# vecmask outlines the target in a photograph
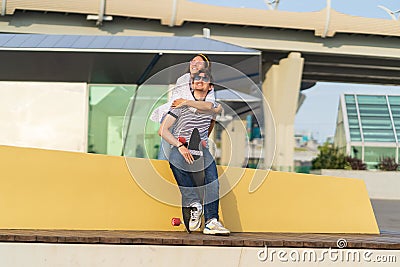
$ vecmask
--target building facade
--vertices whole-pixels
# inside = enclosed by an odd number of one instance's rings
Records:
[[[377,95],[355,94],[343,94],[340,99],[334,143],[337,146],[346,154],[360,159],[366,163],[369,169],[374,169],[383,157],[394,158],[397,164],[399,160],[400,117],[400,95]]]

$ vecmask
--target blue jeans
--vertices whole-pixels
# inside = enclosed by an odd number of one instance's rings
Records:
[[[171,149],[171,145],[166,141],[162,138],[161,139],[158,155],[158,159],[163,160],[168,160]]]
[[[210,219],[215,218],[219,220],[218,210],[219,208],[219,186],[218,175],[216,165],[214,160],[208,149],[204,148],[203,153],[204,156],[199,159],[204,167],[204,186],[196,187],[194,180],[192,179],[193,173],[197,172],[198,170],[191,171],[191,165],[187,163],[176,147],[173,147],[171,151],[169,160],[171,169],[181,192],[182,198],[182,207],[189,207],[193,202],[203,203],[204,200],[204,215],[206,223]],[[204,199],[202,199],[202,190],[204,190]]]

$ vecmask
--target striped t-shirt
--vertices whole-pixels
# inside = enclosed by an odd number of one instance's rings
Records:
[[[208,141],[208,132],[211,121],[213,119],[213,115],[201,113],[198,112],[194,113],[186,106],[183,107],[174,109],[172,109],[167,113],[169,114],[177,119],[174,125],[172,134],[173,134],[175,138],[181,137],[185,138],[187,142],[189,142],[191,134],[194,128],[198,128],[200,135],[201,140]]]

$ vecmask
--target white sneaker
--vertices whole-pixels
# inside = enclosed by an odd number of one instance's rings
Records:
[[[216,218],[212,218],[214,219],[209,220],[208,224],[207,222],[203,231],[204,234],[217,235],[229,235],[230,233],[230,231],[224,227],[223,226]]]
[[[201,224],[201,217],[203,213],[203,209],[201,204],[199,203],[194,203],[190,205],[190,210],[191,208],[190,214],[189,229],[190,231],[194,231],[200,228]]]

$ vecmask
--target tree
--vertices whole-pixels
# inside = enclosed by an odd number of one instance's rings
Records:
[[[320,146],[318,148],[319,152],[318,156],[314,159],[312,161],[312,169],[344,169],[346,162],[346,158],[344,154],[338,151],[340,150],[332,144],[331,144],[327,142]]]

